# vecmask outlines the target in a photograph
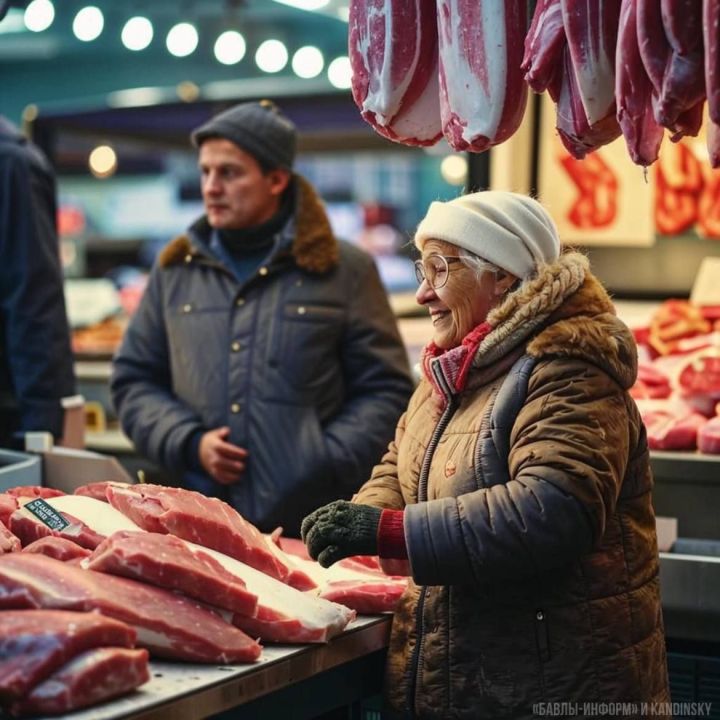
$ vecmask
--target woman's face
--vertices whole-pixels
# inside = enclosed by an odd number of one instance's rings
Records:
[[[416,292],[416,299],[419,304],[426,306],[430,314],[434,328],[433,341],[439,348],[448,349],[458,346],[466,335],[478,325],[485,321],[489,311],[495,306],[506,290],[516,279],[512,276],[504,273],[498,278],[494,272],[487,271],[478,279],[476,272],[460,262],[450,262],[448,266],[447,284],[438,289],[433,289],[425,278]],[[461,251],[458,247],[444,241],[428,239],[422,250],[422,260],[433,254],[448,257],[458,257]]]

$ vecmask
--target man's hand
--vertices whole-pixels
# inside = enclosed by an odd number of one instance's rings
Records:
[[[309,515],[302,521],[301,536],[307,547],[310,556],[315,559],[324,567],[328,567],[342,558],[357,555],[377,555],[377,532],[382,510],[368,505],[353,504],[341,499],[320,508]]]
[[[230,433],[230,427],[220,427],[207,432],[202,436],[199,446],[199,458],[202,465],[209,474],[218,482],[224,485],[234,484],[239,481],[245,469],[245,461],[248,455],[248,451],[227,441]]]

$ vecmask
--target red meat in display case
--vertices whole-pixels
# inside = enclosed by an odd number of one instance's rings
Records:
[[[218,499],[207,497],[199,493],[182,489],[146,484],[125,486],[109,483],[107,493],[109,503],[146,531],[173,534],[184,539],[226,554],[301,590],[307,590],[315,587],[314,582],[303,572],[287,563],[287,559],[272,542],[261,534],[258,529],[244,519],[235,509]]]
[[[678,451],[695,450],[697,446],[698,433],[707,421],[706,417],[680,402],[664,400],[639,400],[637,402],[646,428],[649,448],[653,450],[674,450]]]
[[[126,623],[136,630],[138,645],[145,647],[158,657],[208,663],[229,663],[255,661],[261,653],[260,645],[204,606],[179,595],[132,580],[87,570],[40,555],[21,552],[0,556],[0,609],[62,609],[88,612],[95,611]]]

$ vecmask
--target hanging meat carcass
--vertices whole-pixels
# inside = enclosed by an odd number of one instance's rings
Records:
[[[563,23],[569,51],[580,97],[589,126],[593,126],[601,122],[610,115],[615,115],[615,59],[620,8],[620,0],[561,0]]]
[[[562,67],[564,46],[566,42],[563,21],[561,0],[538,0],[534,13],[530,28],[525,39],[524,47],[525,51],[521,69],[530,88],[537,93],[549,90],[551,97],[556,101],[560,91],[556,89]]]
[[[720,3],[716,0],[703,0],[703,9],[704,63],[706,90],[708,104],[709,116],[714,123],[720,124]]]
[[[631,158],[636,164],[647,166],[653,163],[657,159],[664,132],[662,127],[657,122],[653,114],[652,104],[653,86],[641,58],[638,40],[637,20],[638,20],[636,0],[622,0],[618,36],[616,59],[616,89],[617,117]]]
[[[671,49],[670,57],[664,74],[662,87],[656,110],[656,120],[665,127],[673,129],[680,115],[702,101],[705,96],[705,88],[702,21],[703,17],[702,0],[661,0],[661,14],[663,27]]]
[[[620,135],[620,127],[614,114],[609,114],[593,125],[588,122],[578,86],[569,50],[566,43],[563,53],[563,64],[560,76],[559,96],[557,100],[557,130],[564,145],[573,157],[577,159],[583,159],[585,155],[611,142]]]
[[[349,11],[349,57],[353,73],[352,82],[352,94],[363,118],[380,134],[394,141],[412,145],[434,145],[442,136],[439,105],[437,29],[435,0],[351,0]]]
[[[527,99],[527,88],[521,67],[527,18],[527,4],[522,0],[486,0],[482,2],[467,0],[437,0],[440,73],[440,101],[443,132],[450,145],[458,151],[481,152],[508,139],[517,129],[522,121]]]

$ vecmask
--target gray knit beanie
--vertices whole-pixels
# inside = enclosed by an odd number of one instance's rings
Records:
[[[250,102],[237,105],[215,116],[192,132],[191,138],[194,145],[199,148],[205,140],[212,138],[222,138],[227,139],[256,158],[264,169],[286,168],[292,169],[296,151],[296,129],[294,124],[280,112],[275,104],[268,100],[257,102]]]
[[[481,191],[456,198],[448,202],[432,202],[424,219],[419,224],[415,237],[415,244],[421,250],[427,240],[433,238],[446,241],[466,250],[521,278],[527,278],[536,272],[542,265],[554,262],[560,255],[560,241],[555,223],[542,205],[530,197],[516,193],[501,191]]]

